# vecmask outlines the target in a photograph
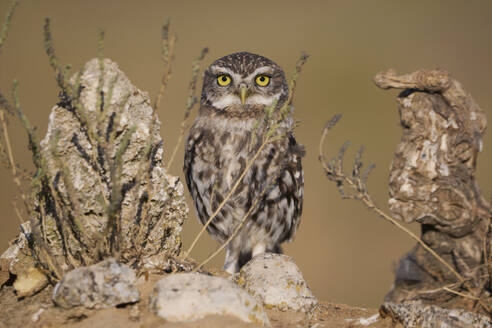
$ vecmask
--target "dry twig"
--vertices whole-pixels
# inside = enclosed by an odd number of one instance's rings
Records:
[[[334,127],[341,117],[341,115],[335,115],[325,126],[323,130],[319,146],[319,159],[328,178],[330,180],[335,182],[339,192],[344,199],[352,199],[362,201],[367,207],[375,212],[381,217],[403,231],[418,243],[437,260],[443,265],[456,277],[457,281],[455,285],[463,285],[470,293],[475,294],[476,291],[469,281],[459,273],[446,261],[416,235],[391,216],[387,214],[374,203],[369,194],[366,183],[369,173],[375,167],[372,164],[367,167],[363,173],[361,173],[362,164],[361,159],[363,151],[362,146],[356,155],[351,175],[349,177],[343,170],[343,158],[349,144],[348,141],[342,146],[337,157],[327,162],[323,150],[324,141],[329,130]],[[441,289],[463,297],[475,300],[490,314],[490,307],[481,299],[471,295],[458,292],[447,287]],[[344,189],[345,184],[351,189],[352,193],[348,195]]]
[[[176,143],[166,167],[166,170],[169,170],[176,155],[178,149],[181,144],[183,138],[187,127],[187,121],[190,115],[191,111],[198,101],[196,94],[196,90],[197,82],[199,74],[200,64],[208,52],[208,48],[203,48],[199,56],[193,61],[192,68],[192,76],[188,88],[189,93],[182,123],[181,124],[181,128],[178,140]]]
[[[392,217],[375,205],[368,192],[366,181],[370,172],[375,165],[369,165],[361,175],[360,171],[362,164],[361,160],[363,148],[360,149],[356,156],[351,176],[349,176],[343,172],[343,158],[349,143],[345,143],[341,148],[338,157],[334,158],[327,163],[323,151],[323,147],[324,141],[328,132],[340,119],[342,115],[335,115],[325,126],[323,130],[319,146],[319,159],[329,180],[334,181],[337,185],[339,191],[343,198],[353,199],[362,201],[367,207],[375,212],[381,217],[388,221],[407,234],[416,241],[450,271],[456,277],[458,281],[462,282],[466,279],[460,274],[448,263],[431,248],[426,244],[416,235]],[[354,193],[349,195],[343,189],[344,185],[348,185]]]
[[[177,39],[176,35],[169,36],[170,22],[168,18],[162,27],[161,40],[161,54],[164,68],[163,73],[161,80],[161,85],[155,101],[153,107],[155,112],[159,108],[161,101],[162,97],[167,86],[169,80],[171,76],[171,65],[174,58],[174,49]]]
[[[12,17],[19,2],[18,0],[13,0],[10,7],[7,12],[5,18],[0,34],[0,51],[8,35],[8,31],[11,21]]]

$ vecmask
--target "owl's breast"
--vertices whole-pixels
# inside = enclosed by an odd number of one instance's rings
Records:
[[[205,122],[197,120],[191,129],[186,145],[184,171],[188,187],[194,200],[198,215],[202,222],[206,222],[233,187],[241,173],[245,169],[248,156],[247,148],[251,139],[251,133],[242,128],[246,124],[235,123],[240,127],[236,130],[230,128],[235,124],[224,124],[216,125],[209,121]],[[238,206],[238,198],[245,194],[244,185],[240,185],[220,214],[213,221],[210,229],[213,236],[221,240],[229,232],[232,221],[242,213],[242,206]]]
[[[219,125],[210,118],[206,120],[197,119],[190,132],[186,147],[184,168],[188,186],[195,203],[199,218],[204,223],[220,205],[234,187],[236,188],[221,211],[212,222],[209,231],[216,239],[224,240],[241,220],[256,199],[260,199],[255,211],[250,214],[252,225],[264,227],[265,238],[278,241],[290,238],[295,231],[302,207],[302,168],[300,163],[302,155],[295,147],[300,147],[292,136],[280,139],[267,145],[256,158],[254,162],[250,163],[263,140],[255,128],[256,120],[239,122],[231,120],[221,120]],[[280,225],[283,229],[273,229]]]

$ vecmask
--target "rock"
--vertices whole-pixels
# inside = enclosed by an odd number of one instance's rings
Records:
[[[21,232],[17,238],[12,241],[9,247],[0,257],[0,287],[13,277],[16,277],[13,285],[17,295],[19,298],[33,295],[43,289],[48,283],[48,279],[44,273],[37,268],[34,260],[30,255],[31,253],[28,244],[28,240],[31,235],[31,231],[30,222],[25,222],[20,225]]]
[[[446,309],[436,306],[423,304],[419,301],[406,301],[402,303],[385,302],[380,311],[383,317],[390,316],[394,321],[399,322],[405,327],[411,328],[415,327],[428,328],[440,327],[473,328],[492,327],[491,321],[488,317],[460,309]]]
[[[31,227],[30,222],[25,222],[20,225],[21,232],[17,238],[12,241],[9,247],[0,257],[0,264],[2,271],[7,271],[15,275],[20,275],[26,273],[35,266],[35,262],[30,255],[30,250],[28,246],[28,240],[31,235]]]
[[[376,84],[385,89],[391,88],[404,89],[397,97],[398,108],[402,130],[402,136],[396,150],[389,174],[389,208],[394,218],[408,223],[416,222],[421,225],[421,241],[432,248],[435,253],[431,253],[419,243],[401,259],[395,273],[395,281],[390,292],[385,296],[385,301],[395,303],[419,299],[427,302],[431,300],[436,304],[445,304],[449,308],[462,306],[462,297],[441,288],[466,278],[471,286],[483,286],[488,291],[492,285],[492,281],[488,275],[484,244],[490,244],[490,223],[491,209],[479,187],[476,172],[479,154],[482,150],[487,121],[485,112],[457,80],[453,79],[447,71],[441,69],[417,70],[410,74],[398,75],[392,70],[378,74],[375,78]]]
[[[246,264],[234,278],[237,284],[242,287],[259,300],[268,308],[275,308],[283,311],[290,310],[306,312],[310,312],[318,303],[317,299],[313,295],[297,266],[290,257],[281,254],[265,253],[256,256]]]
[[[179,178],[168,174],[162,162],[163,142],[160,136],[160,122],[151,105],[148,94],[138,89],[119,68],[117,64],[106,58],[101,64],[98,59],[93,59],[86,64],[82,71],[71,78],[69,88],[61,97],[59,102],[52,110],[46,135],[40,144],[40,154],[43,160],[43,175],[38,176],[36,195],[36,216],[32,219],[33,237],[35,254],[43,266],[49,268],[55,279],[76,267],[90,265],[103,258],[120,254],[122,258],[134,262],[135,267],[145,265],[148,257],[157,254],[178,255],[181,246],[180,231],[188,212],[184,197],[184,190]],[[110,219],[107,213],[114,213]],[[113,223],[108,229],[108,221]]]
[[[48,283],[48,279],[38,268],[32,267],[25,272],[24,272],[17,277],[13,285],[18,297],[23,297],[30,296],[43,289]]]
[[[6,260],[0,259],[0,289],[10,278],[10,273],[8,269],[9,265],[10,266],[8,261]]]
[[[140,295],[135,285],[136,281],[136,275],[132,269],[119,263],[115,259],[111,258],[97,264],[87,267],[81,267],[73,270],[65,275],[61,281],[56,285],[53,291],[53,300],[59,307],[68,308],[81,305],[87,308],[93,308],[98,309],[111,307],[122,304],[133,303],[139,301]]]
[[[253,297],[226,278],[216,277],[198,273],[180,273],[167,276],[156,283],[150,301],[150,306],[152,311],[161,317],[172,322],[182,322],[193,321],[201,319],[208,315],[228,315],[236,317],[243,321],[265,327],[269,327],[270,323],[261,305]]]

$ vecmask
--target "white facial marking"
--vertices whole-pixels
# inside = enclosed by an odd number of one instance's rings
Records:
[[[236,86],[241,83],[245,83],[250,85],[254,83],[253,79],[260,74],[272,74],[272,68],[266,66],[258,68],[255,71],[244,78],[230,69],[225,67],[215,65],[210,68],[211,73],[215,75],[226,74],[232,77],[232,81],[231,86]],[[270,96],[258,94],[252,95],[246,98],[246,105],[258,105],[271,106],[274,102],[280,98],[280,93]],[[241,100],[239,95],[231,94],[226,94],[213,101],[212,102],[212,106],[216,108],[221,109],[236,105],[241,105]]]
[[[230,106],[235,105],[241,105],[241,101],[239,97],[235,95],[231,94],[227,94],[222,96],[216,100],[212,102],[212,106],[219,109],[223,109]]]
[[[273,104],[274,100],[278,100],[280,97],[280,93],[278,93],[272,96],[267,96],[259,94],[254,95],[247,98],[246,100],[246,104],[249,105],[263,105],[270,106]]]

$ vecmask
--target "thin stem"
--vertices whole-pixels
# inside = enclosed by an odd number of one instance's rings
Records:
[[[13,0],[9,9],[5,17],[5,20],[2,26],[2,29],[0,33],[0,50],[7,37],[8,33],[9,25],[10,27],[11,20],[19,1],[17,0]]]
[[[4,110],[0,110],[0,120],[2,127],[5,142],[7,150],[8,158],[10,167],[11,167],[13,178],[14,176],[14,182],[19,186],[20,186],[18,182],[17,171],[13,155],[12,149],[8,132],[6,119],[5,116],[5,112]]]
[[[145,175],[146,195],[146,201],[142,208],[143,208],[138,229],[135,229],[134,235],[136,239],[136,250],[139,259],[142,255],[146,244],[146,235],[147,227],[151,225],[151,222],[147,222],[149,217],[150,205],[153,199],[151,178],[152,178],[154,155],[153,149],[158,146],[154,144],[154,130],[157,124],[157,110],[159,107],[166,88],[171,75],[172,61],[174,57],[174,48],[177,37],[174,35],[169,37],[170,22],[167,20],[162,27],[161,46],[161,53],[164,67],[162,75],[160,88],[153,106],[152,121],[150,124],[150,129],[149,138],[145,153],[145,158],[148,158],[148,162],[144,162],[140,165],[138,177]],[[136,207],[135,217],[137,217],[138,207]],[[140,195],[135,196],[142,199]]]
[[[9,165],[12,171],[13,180],[19,190],[20,195],[27,210],[29,209],[28,204],[27,198],[25,194],[22,189],[22,183],[19,177],[17,170],[16,162],[15,162],[11,144],[5,114],[5,110],[1,109],[0,112],[0,120],[2,127],[5,143],[7,150]]]
[[[463,293],[456,291],[448,287],[443,287],[442,289],[446,291],[463,297],[466,298],[474,300],[479,301],[479,298]]]
[[[363,198],[364,203],[370,208],[371,208],[378,214],[387,220],[392,223],[400,229],[405,232],[412,238],[416,241],[425,249],[430,253],[440,262],[450,270],[456,277],[460,282],[466,279],[458,273],[452,266],[441,257],[431,248],[420,239],[420,238],[407,228],[375,206],[372,200],[368,200],[365,198]]]
[[[166,170],[170,171],[169,170],[172,164],[185,133],[187,127],[186,123],[192,109],[197,102],[197,98],[195,95],[198,77],[200,69],[200,64],[208,52],[208,48],[203,48],[199,56],[193,61],[192,68],[192,77],[189,84],[188,89],[188,96],[187,103],[184,114],[183,120],[181,124],[181,129],[178,141],[175,145],[169,160],[166,166]]]
[[[155,101],[154,106],[154,111],[158,109],[163,95],[168,83],[169,79],[171,75],[171,67],[172,61],[174,57],[174,50],[175,44],[177,39],[175,35],[169,36],[169,28],[170,24],[168,20],[163,26],[162,39],[162,55],[164,63],[164,69],[161,81],[160,89]]]
[[[361,193],[360,198],[364,203],[368,207],[373,210],[379,215],[396,226],[401,230],[408,234],[410,237],[416,241],[426,250],[454,274],[459,281],[464,281],[464,278],[448,263],[431,248],[426,244],[416,235],[411,231],[398,222],[397,220],[387,214],[377,207],[367,193]],[[326,133],[329,129],[325,128],[321,139],[319,148],[320,152],[319,157],[323,167],[326,172],[332,172],[332,170],[328,167],[323,159],[324,158],[323,151],[323,143],[325,139]],[[359,190],[358,186],[350,179],[344,174],[339,176],[355,190]]]
[[[21,214],[19,210],[15,201],[13,199],[12,204],[12,205],[17,216],[21,224],[24,223],[24,219],[23,219]]]
[[[173,162],[179,148],[184,137],[185,132],[187,128],[187,126],[186,121],[183,121],[181,125],[181,128],[179,136],[171,155],[166,167],[166,169],[168,172]]]
[[[477,302],[489,313],[491,312],[490,306],[485,303],[484,303],[482,299],[468,294],[456,291],[448,287],[443,287],[442,289],[448,292],[462,297],[465,298],[473,300]]]

